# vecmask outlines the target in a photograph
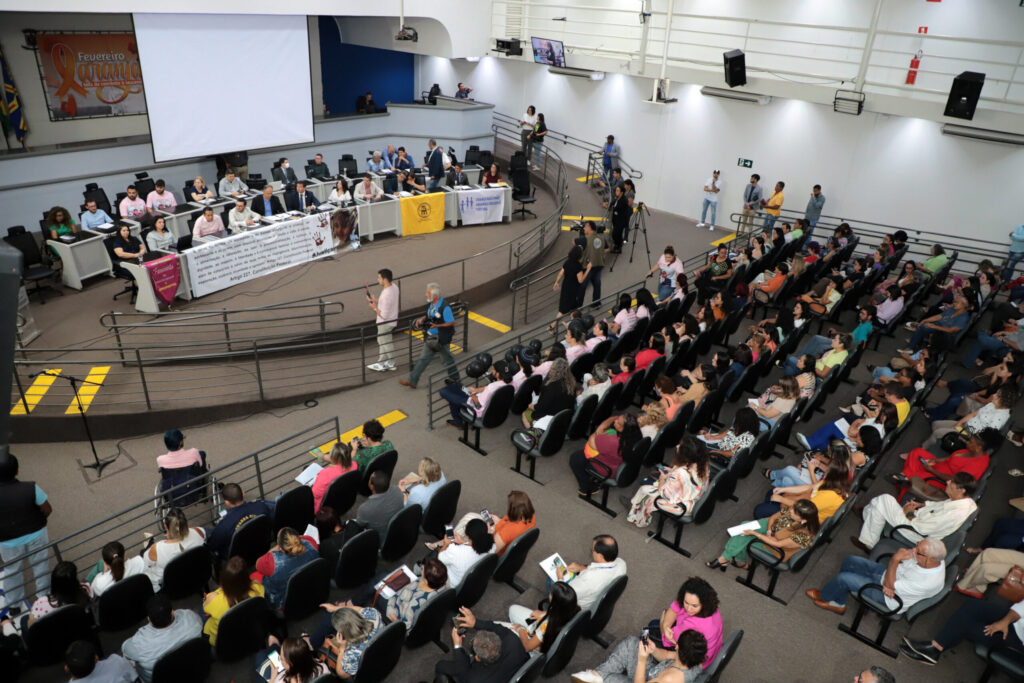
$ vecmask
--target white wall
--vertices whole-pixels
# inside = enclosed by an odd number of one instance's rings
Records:
[[[833,113],[831,107],[797,100],[776,99],[766,107],[702,96],[696,85],[677,86],[678,104],[656,105],[640,101],[650,96],[650,80],[612,73],[599,82],[550,74],[545,67],[488,57],[478,63],[427,57],[419,58],[419,89],[436,82],[449,91],[459,79],[473,85],[477,99],[494,103],[496,111],[517,116],[531,103],[545,114],[549,128],[600,144],[610,132],[622,146],[624,160],[645,173],[645,179],[639,183],[639,197],[651,206],[692,218],[699,217],[703,184],[713,168],[720,168],[724,182],[718,220],[741,208],[741,192],[751,172],[758,172],[770,189],[778,179],[787,182],[785,208],[803,209],[812,184],[820,183],[827,198],[826,214],[958,234],[969,231],[985,239],[1005,241],[1007,232],[1024,219],[1014,198],[1020,193],[1020,169],[1024,168],[1024,148],[943,136],[937,122],[870,113],[856,117]],[[586,155],[555,143],[557,152],[572,163],[582,165]],[[753,159],[753,169],[737,168],[738,157]]]

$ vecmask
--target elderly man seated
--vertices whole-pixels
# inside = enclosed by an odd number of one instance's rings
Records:
[[[805,593],[818,607],[841,615],[845,614],[847,595],[853,593],[870,584],[881,584],[882,590],[871,588],[862,593],[866,597],[883,603],[890,609],[899,608],[899,614],[905,613],[916,602],[935,596],[944,585],[946,549],[940,539],[926,537],[913,548],[896,550],[887,565],[857,556],[849,556],[844,559],[840,573],[821,589],[809,589]]]
[[[957,472],[947,484],[948,499],[925,502],[911,501],[901,506],[891,494],[884,494],[876,497],[862,510],[863,523],[859,536],[852,536],[851,541],[859,548],[868,553],[877,544],[886,524],[895,527],[901,525],[911,526],[921,537],[944,538],[957,530],[977,508],[977,504],[970,496],[978,482],[969,472]]]

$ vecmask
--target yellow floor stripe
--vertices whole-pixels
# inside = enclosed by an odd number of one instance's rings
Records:
[[[580,220],[580,217],[577,215],[563,215],[561,219],[568,221],[573,221]],[[604,216],[583,216],[582,220],[587,221],[585,220],[599,221],[603,220]]]
[[[468,317],[473,321],[491,328],[503,334],[510,331],[511,327],[471,311],[468,313]]]
[[[587,182],[591,179],[595,178],[595,176],[582,176],[582,177],[575,178],[577,182],[581,182],[583,183]]]
[[[407,418],[406,414],[398,410],[393,410],[388,413],[376,418],[385,428]],[[354,439],[362,436],[362,426],[360,425],[343,433],[340,438],[340,442],[347,443]],[[315,457],[327,454],[331,449],[339,440],[335,439],[309,451]]]
[[[718,246],[732,241],[737,238],[737,233],[733,233],[717,240],[712,242],[710,246]]]
[[[453,355],[462,353],[463,349],[456,344],[452,343],[450,346],[451,352]],[[417,330],[406,330],[405,332],[412,335],[416,338],[422,340],[423,338],[423,333]]]
[[[78,395],[81,400],[81,411],[79,408],[78,400],[72,399],[65,413],[69,415],[87,411],[100,388],[100,386],[109,372],[111,366],[97,366],[92,368],[86,378],[86,383],[79,386]]]
[[[56,381],[56,375],[41,374],[35,378],[32,384],[25,392],[25,400],[19,399],[15,406],[10,411],[10,415],[24,415],[30,413],[38,404],[54,382]],[[43,372],[59,374],[63,371],[58,368],[44,370]]]

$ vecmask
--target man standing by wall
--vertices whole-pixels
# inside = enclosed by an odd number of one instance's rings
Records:
[[[784,201],[784,195],[783,190],[785,186],[784,182],[780,181],[776,183],[774,191],[768,200],[762,200],[762,205],[766,214],[764,226],[764,230],[771,230],[780,215],[782,205]]]
[[[743,202],[742,218],[739,225],[738,234],[753,230],[753,218],[759,208],[762,197],[762,191],[759,185],[760,175],[755,173],[751,177],[750,182],[745,188],[743,198]]]
[[[713,230],[716,223],[718,196],[720,189],[719,181],[720,171],[715,169],[712,176],[707,180],[703,189],[705,193],[702,206],[701,218],[696,227],[701,228],[706,227],[710,230]],[[711,221],[709,225],[705,220],[709,207],[711,212]]]
[[[817,184],[813,186],[811,196],[805,210],[805,217],[812,231],[820,218],[823,207],[826,200],[825,196],[822,194],[820,185]]]
[[[615,141],[614,135],[609,134],[606,139],[606,143],[603,148],[603,176],[602,187],[609,183],[613,170],[619,166],[619,160],[621,152],[621,147]]]
[[[367,292],[370,308],[376,313],[377,333],[377,341],[379,349],[379,355],[377,363],[366,366],[371,370],[379,372],[397,369],[394,360],[394,348],[392,335],[397,323],[399,308],[399,287],[392,283],[393,274],[391,270],[386,268],[378,271],[377,279],[382,289],[379,297],[375,297]]]
[[[418,321],[425,330],[425,344],[421,355],[411,372],[408,380],[404,379],[398,380],[401,385],[415,389],[421,375],[436,355],[440,354],[448,370],[449,377],[455,382],[459,382],[459,373],[450,349],[450,345],[454,336],[455,319],[451,308],[443,299],[440,286],[436,283],[428,283],[426,293],[428,307],[426,316]]]

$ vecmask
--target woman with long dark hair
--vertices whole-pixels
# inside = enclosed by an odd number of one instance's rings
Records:
[[[264,586],[250,577],[247,562],[242,558],[234,555],[222,568],[218,577],[219,588],[205,596],[203,608],[208,617],[204,625],[203,630],[211,645],[215,645],[220,618],[234,605],[250,597],[265,596]]]
[[[636,416],[631,414],[624,414],[607,418],[588,439],[584,448],[573,453],[568,461],[578,483],[578,495],[588,495],[598,488],[588,469],[591,465],[598,473],[614,473],[625,457],[642,437]]]
[[[585,267],[581,264],[583,251],[579,245],[573,245],[568,253],[567,257],[556,277],[552,290],[559,292],[558,317],[561,317],[580,307],[585,291],[583,284],[589,275],[592,264],[588,261]]]
[[[513,604],[509,609],[509,620],[512,630],[519,636],[524,648],[528,653],[538,649],[542,653],[547,653],[554,641],[565,626],[580,610],[574,589],[567,583],[560,581],[553,583],[549,593],[547,609],[530,611],[528,608]]]
[[[810,547],[820,527],[819,512],[812,500],[800,499],[794,505],[785,507],[766,518],[757,518],[758,530],[747,529],[741,534],[730,538],[719,556],[705,565],[712,569],[719,569],[724,572],[729,564],[744,569],[748,568],[748,547],[756,541],[783,551],[784,560],[801,550]]]
[[[710,464],[708,450],[701,441],[687,433],[676,447],[670,467],[659,466],[659,475],[657,479],[651,478],[645,480],[631,500],[627,520],[639,527],[645,527],[649,525],[656,507],[675,514],[683,514],[686,510],[691,509],[696,500],[703,494],[710,480]]]
[[[61,561],[54,568],[50,577],[50,586],[48,594],[37,598],[31,606],[29,614],[22,618],[22,631],[41,617],[65,605],[77,605],[88,608],[91,597],[88,585],[79,581],[77,567],[73,562]]]
[[[628,240],[629,226],[629,222],[632,216],[632,211],[625,193],[623,185],[615,185],[612,207],[612,238],[614,245],[611,253],[617,254],[622,252],[622,246]]]

